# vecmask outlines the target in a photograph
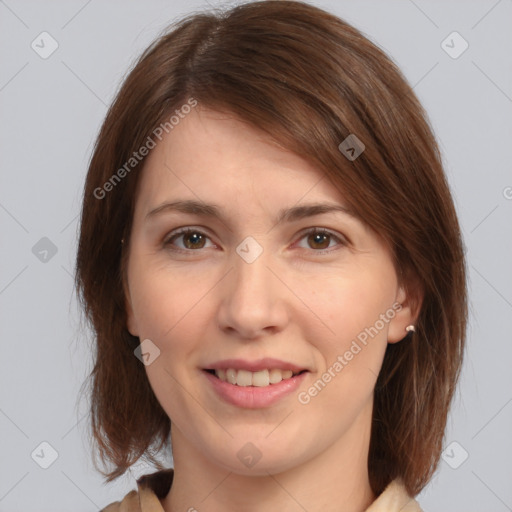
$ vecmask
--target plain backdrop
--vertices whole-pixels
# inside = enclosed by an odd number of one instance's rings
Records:
[[[149,470],[141,466],[109,486],[93,468],[87,436],[87,400],[78,401],[80,387],[91,368],[91,335],[82,325],[72,285],[79,213],[84,178],[95,138],[111,100],[137,55],[169,24],[185,14],[209,6],[200,1],[124,1],[74,0],[49,2],[0,0],[0,99],[1,177],[0,198],[1,250],[0,273],[1,356],[0,399],[0,511],[92,511],[120,498],[135,486],[135,477]],[[425,107],[436,132],[461,221],[468,258],[471,311],[466,358],[460,384],[448,422],[444,456],[436,476],[417,498],[426,512],[503,512],[512,510],[512,269],[512,29],[512,1],[326,0],[313,2],[352,23],[396,60]]]

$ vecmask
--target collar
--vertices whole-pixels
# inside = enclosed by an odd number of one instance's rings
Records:
[[[171,469],[160,470],[154,473],[141,476],[137,481],[140,512],[165,512],[160,502],[168,493],[171,487],[175,470]],[[385,490],[376,499],[365,512],[423,512],[415,498],[409,496],[401,479],[396,479],[389,483]]]

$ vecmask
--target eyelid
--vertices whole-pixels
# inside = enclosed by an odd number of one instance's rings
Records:
[[[337,240],[338,243],[337,246],[317,250],[313,249],[309,249],[309,252],[318,255],[329,253],[335,251],[341,247],[346,247],[350,245],[350,241],[346,236],[342,234],[326,228],[318,226],[314,226],[306,229],[302,231],[298,234],[298,240],[296,243],[300,242],[306,235],[313,234],[327,234],[333,239]]]
[[[347,245],[350,243],[349,239],[343,234],[325,227],[317,226],[313,226],[302,231],[298,234],[301,238],[308,234],[313,233],[328,234],[334,238],[336,238],[338,241]]]
[[[307,235],[313,233],[322,234],[326,234],[337,240],[339,246],[347,246],[351,244],[350,240],[344,235],[327,228],[317,226],[313,226],[300,231],[297,236],[298,238],[294,245],[302,240]],[[215,245],[210,236],[205,228],[197,228],[193,226],[184,226],[186,227],[177,228],[164,237],[162,244],[165,249],[170,245],[170,241],[182,235],[193,233],[199,234],[204,236],[210,240]],[[201,248],[197,250],[191,249],[184,249],[174,247],[170,250],[178,252],[187,253],[200,252]],[[337,249],[335,247],[331,248],[317,250],[313,249],[309,249],[310,252],[318,254],[322,254],[330,252]]]
[[[203,235],[211,241],[212,237],[208,234],[208,230],[202,227],[201,228],[197,228],[193,226],[184,226],[186,227],[177,228],[173,230],[164,237],[162,244],[164,248],[168,246],[171,240],[177,238],[182,235],[185,235],[191,233],[195,233]],[[173,248],[173,250],[190,253],[195,251],[194,250],[177,248]]]

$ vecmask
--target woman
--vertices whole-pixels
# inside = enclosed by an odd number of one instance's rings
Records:
[[[448,411],[462,363],[466,323],[465,263],[458,222],[433,133],[416,96],[392,61],[353,27],[329,13],[301,2],[266,1],[243,4],[221,15],[198,14],[187,17],[145,51],[125,81],[106,118],[97,140],[85,186],[75,282],[96,335],[96,360],[92,375],[91,431],[102,462],[114,465],[103,474],[110,483],[142,457],[158,469],[138,480],[138,488],[104,509],[108,512],[200,510],[420,511],[415,497],[430,480],[439,462]],[[170,460],[172,446],[173,470],[161,465],[155,457],[163,449]]]

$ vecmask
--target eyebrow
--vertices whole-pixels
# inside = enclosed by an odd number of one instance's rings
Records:
[[[171,212],[177,212],[215,218],[225,223],[224,216],[219,206],[194,200],[176,200],[171,202],[166,202],[149,211],[146,216],[146,221],[160,214]],[[308,217],[333,212],[341,212],[357,219],[359,218],[350,210],[342,205],[334,203],[312,203],[304,205],[281,209],[278,214],[276,221],[276,226],[285,222],[294,222]]]

